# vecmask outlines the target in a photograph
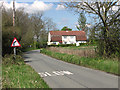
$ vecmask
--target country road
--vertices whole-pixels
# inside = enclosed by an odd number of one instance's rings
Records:
[[[46,82],[51,88],[118,88],[118,77],[114,75],[110,74],[97,70],[95,70],[91,69],[76,65],[64,62],[50,57],[42,54],[41,55],[40,50],[32,50],[34,51],[29,51],[24,54],[25,62],[33,67],[33,68]]]

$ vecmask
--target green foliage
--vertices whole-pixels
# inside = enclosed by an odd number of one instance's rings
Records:
[[[27,13],[26,13],[22,10],[16,10],[16,18],[15,27],[13,27],[12,19],[13,15],[12,17],[13,12],[12,9],[3,9],[2,14],[2,47],[3,45],[2,50],[2,55],[4,56],[5,54],[9,54],[13,53],[13,48],[10,47],[14,38],[15,37],[16,37],[18,41],[19,41],[22,46],[19,48],[16,49],[20,49],[17,51],[20,51],[22,49],[24,49],[30,45],[33,41],[33,34],[31,26],[30,19]]]
[[[86,43],[80,43],[80,46],[84,46],[88,44]]]
[[[89,39],[89,43],[92,44],[96,44],[97,46],[97,48],[99,56],[102,56],[112,58],[120,57],[118,53],[120,53],[120,37],[119,39],[120,35],[120,29],[118,24],[119,22],[119,20],[115,19],[116,21],[111,24],[106,30],[106,26],[105,28],[102,24],[99,24],[95,26],[93,26],[95,27],[91,29]]]
[[[68,31],[66,30],[71,31],[73,30],[71,29],[66,26],[65,26],[60,30],[63,31]]]
[[[29,47],[21,51],[25,52],[33,50],[35,50],[37,49],[33,47]]]
[[[65,44],[53,45],[49,45],[49,47],[69,47],[67,48],[71,47],[70,48],[74,47],[77,48],[83,46],[96,46],[96,44],[92,44],[84,43],[80,43],[80,46],[76,46],[76,44]]]
[[[74,44],[60,44],[58,45],[49,45],[49,47],[66,47],[73,46],[77,46]]]
[[[16,65],[20,65],[24,64],[24,60],[23,59],[20,55],[16,55],[16,57],[13,55],[5,55],[3,59],[2,60],[3,65],[10,65],[15,64]],[[16,59],[15,60],[15,58],[16,58]]]
[[[2,87],[5,88],[48,88],[48,90],[49,90],[49,87],[45,82],[40,76],[39,74],[38,76],[38,73],[34,71],[31,67],[27,65],[23,65],[19,66],[18,65],[15,65],[11,66],[7,67],[9,66],[3,66],[2,73],[3,71],[2,80],[3,78],[2,83]]]
[[[115,57],[119,57],[118,53],[120,53],[120,37],[119,39],[120,35],[120,29],[118,25],[119,21],[115,20],[117,21],[113,23],[115,24],[111,25],[110,29],[109,27],[109,32],[105,31],[106,29],[104,26],[100,25],[99,28],[95,28],[98,29],[102,30],[101,31],[100,33],[99,31],[99,37],[97,45],[98,47],[98,52],[100,56],[109,57],[114,58]]]
[[[47,46],[47,42],[46,41],[42,41],[40,42],[35,42],[36,49],[45,48]]]
[[[2,53],[3,55],[7,53],[8,53],[8,54],[12,52],[13,48],[10,47],[15,36],[18,40],[19,41],[21,36],[21,32],[19,28],[15,27],[10,26],[12,27],[3,28],[2,33],[2,47],[3,45],[2,49]]]
[[[81,3],[79,2],[74,2],[74,1],[71,3],[64,3],[65,7],[70,9],[76,12],[80,12],[84,11],[85,12],[89,14],[90,15],[91,13],[91,24],[94,20],[94,24],[93,24],[96,29],[92,29],[91,28],[90,33],[93,39],[97,39],[99,40],[98,43],[98,51],[101,56],[108,57],[114,56],[116,54],[116,56],[120,57],[120,54],[118,56],[117,54],[120,53],[120,25],[119,26],[120,20],[120,18],[119,9],[114,10],[110,8],[113,8],[115,5],[117,9],[118,8],[120,7],[116,5],[119,1],[119,0],[114,1],[114,0],[111,2],[105,2],[107,3],[101,2],[93,2],[91,3],[87,2],[86,1],[84,5],[82,1]],[[85,22],[84,16],[81,14],[83,13],[81,13],[79,21],[80,19],[80,24]],[[85,24],[81,25],[84,26],[84,25]],[[104,7],[104,11],[103,9]]]
[[[71,55],[63,53],[53,52],[49,50],[45,49],[43,49],[42,48],[41,53],[43,53],[50,56],[55,58],[58,59],[71,63],[83,66],[88,67],[95,69],[101,70],[107,72],[115,74],[118,74],[118,61],[117,60],[115,61],[101,58],[97,57],[96,58],[84,57],[80,57],[75,55]]]

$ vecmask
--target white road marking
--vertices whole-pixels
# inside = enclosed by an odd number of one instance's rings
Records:
[[[48,75],[44,73],[37,73],[40,74],[41,77],[46,77]]]
[[[48,76],[52,76],[50,73],[46,72],[45,72]]]
[[[56,75],[60,75],[61,74],[57,73],[59,71],[54,71],[52,72]]]
[[[69,74],[67,75],[74,74],[68,71],[63,71],[64,74]]]
[[[37,73],[42,77],[53,76],[59,76],[66,75],[70,75],[74,74],[69,71],[53,71],[52,73],[46,72]]]

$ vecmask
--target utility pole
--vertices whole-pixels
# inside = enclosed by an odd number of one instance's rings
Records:
[[[13,27],[15,27],[15,0],[13,0]],[[16,47],[14,47],[14,56],[16,60]]]
[[[15,0],[13,0],[13,26],[15,26]]]

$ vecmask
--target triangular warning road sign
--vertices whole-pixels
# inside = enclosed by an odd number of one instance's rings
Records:
[[[12,47],[20,47],[21,46],[17,39],[15,38],[14,38],[12,43],[11,46]]]

